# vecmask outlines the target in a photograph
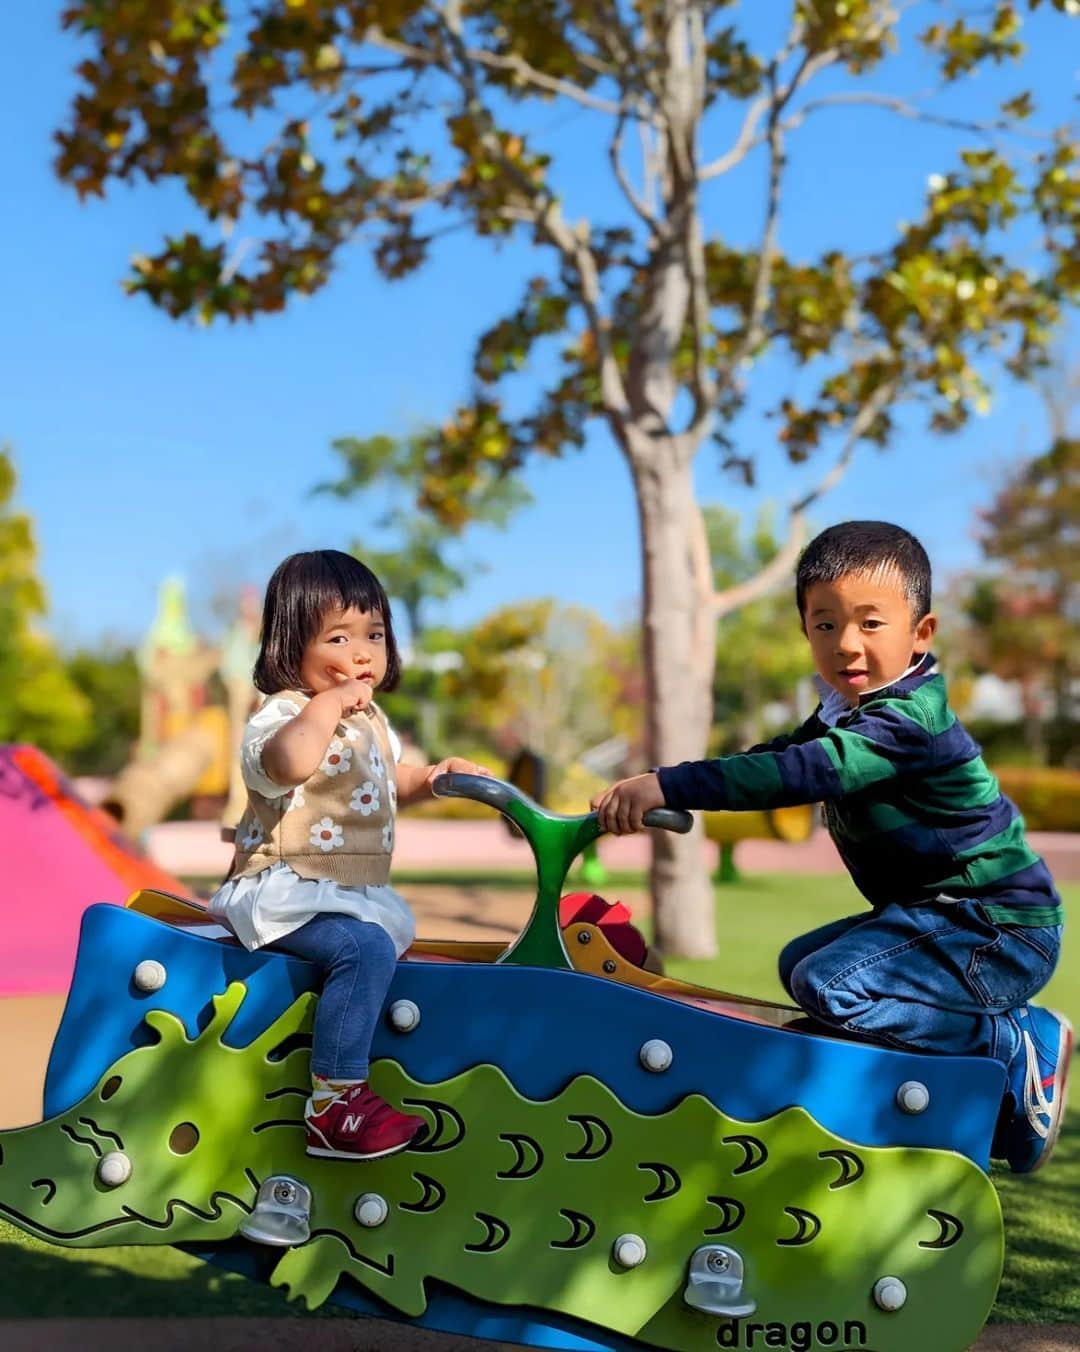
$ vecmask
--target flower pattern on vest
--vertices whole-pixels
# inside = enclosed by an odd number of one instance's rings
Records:
[[[262,843],[264,836],[262,824],[258,819],[253,819],[247,823],[245,831],[240,840],[241,847],[248,851]]]
[[[347,772],[351,769],[353,750],[339,738],[332,738],[320,768],[325,774],[332,777]]]
[[[341,719],[318,767],[307,781],[268,798],[249,787],[247,810],[238,827],[233,876],[251,876],[281,859],[299,876],[308,879],[330,879],[347,886],[386,885],[395,832],[391,819],[396,796],[393,746],[384,715],[375,707]],[[308,697],[297,691],[295,702],[297,714],[304,706]],[[292,704],[292,691],[277,697],[287,709]]]
[[[350,807],[365,817],[378,810],[380,803],[379,790],[372,781],[368,780],[355,789],[350,800]]]
[[[310,843],[325,852],[342,847],[344,839],[343,828],[328,816],[325,816],[311,827]]]

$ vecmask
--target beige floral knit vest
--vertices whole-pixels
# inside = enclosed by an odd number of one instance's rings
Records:
[[[341,721],[318,769],[303,784],[272,800],[249,789],[248,805],[236,829],[236,855],[230,878],[256,874],[281,860],[303,879],[329,879],[351,886],[387,884],[389,877],[396,799],[396,770],[384,715],[374,705]],[[279,694],[304,706],[310,696],[287,690]]]

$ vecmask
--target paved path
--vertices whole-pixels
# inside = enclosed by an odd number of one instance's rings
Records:
[[[486,870],[531,869],[533,860],[526,842],[511,837],[500,821],[451,821],[412,817],[405,813],[397,823],[394,856],[394,869],[471,869]],[[206,822],[179,822],[159,824],[148,832],[148,849],[157,864],[175,874],[188,877],[223,877],[231,860],[231,847],[220,842],[218,825]],[[767,840],[744,840],[737,844],[737,864],[746,872],[791,872],[815,874],[843,872],[843,866],[827,833],[819,829],[806,843],[790,844]],[[1058,881],[1080,881],[1080,834],[1030,833],[1031,845],[1046,858]],[[600,859],[608,868],[631,870],[648,869],[650,841],[647,833],[616,838],[606,837],[599,842]],[[701,852],[710,869],[716,865],[717,846],[704,841]]]

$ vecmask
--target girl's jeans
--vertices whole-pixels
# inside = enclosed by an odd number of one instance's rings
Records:
[[[311,1072],[323,1078],[341,1081],[362,1081],[368,1077],[370,1049],[376,1023],[397,966],[394,942],[381,926],[345,915],[324,912],[267,947],[308,960],[318,968],[323,981],[314,1020]]]
[[[894,904],[834,922],[790,942],[779,955],[780,978],[790,995],[807,1014],[825,1024],[902,1048],[953,1054],[989,1056],[1008,1065],[1019,1045],[1020,1033],[1009,1013],[1035,995],[1048,981],[1058,960],[1061,926],[1031,927],[996,924],[987,920],[977,900],[909,905]]]

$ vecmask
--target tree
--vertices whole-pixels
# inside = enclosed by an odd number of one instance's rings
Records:
[[[430,513],[416,509],[415,486],[424,473],[428,436],[419,434],[409,437],[337,438],[331,445],[345,462],[342,478],[319,486],[316,491],[343,497],[380,490],[386,498],[385,508],[372,522],[376,530],[389,538],[389,548],[375,548],[369,539],[357,540],[352,548],[377,575],[392,600],[402,603],[414,644],[425,629],[424,607],[429,603],[446,600],[467,585],[467,569],[477,569],[453,549],[460,532]],[[508,478],[494,478],[470,504],[470,519],[504,527],[511,513],[531,500],[525,487]]]
[[[765,704],[784,702],[793,707],[798,685],[814,671],[807,643],[799,629],[793,599],[793,585],[748,603],[721,619],[717,629],[717,647],[713,687],[714,727],[712,743],[717,754],[741,750],[770,736],[762,717]],[[720,594],[757,576],[780,553],[771,510],[763,507],[748,539],[742,536],[738,514],[716,505],[703,508],[716,589]]]
[[[209,223],[136,258],[129,288],[175,316],[254,318],[324,286],[343,247],[362,237],[385,277],[405,277],[422,266],[439,232],[461,225],[490,242],[514,240],[535,251],[535,272],[516,307],[480,336],[473,359],[474,393],[426,439],[419,498],[443,520],[460,526],[493,480],[513,474],[529,456],[583,446],[590,422],[605,423],[633,478],[642,533],[643,660],[650,759],[669,762],[702,755],[709,732],[716,621],[783,577],[800,547],[806,507],[842,473],[859,444],[889,445],[901,400],[923,404],[933,431],[954,431],[986,396],[985,371],[995,359],[1022,377],[1038,366],[1064,298],[1078,283],[1076,145],[1065,132],[1029,141],[1030,92],[962,121],[946,110],[952,86],[986,65],[1020,60],[1021,8],[1006,0],[962,17],[932,1],[896,12],[885,0],[791,0],[786,38],[759,52],[720,0],[275,0],[235,11],[235,33],[224,0],[174,0],[169,4],[74,0],[63,19],[92,45],[68,125],[59,133],[59,173],[83,196],[103,193],[108,181],[174,180]],[[872,110],[956,133],[956,163],[929,177],[922,209],[875,250],[794,259],[779,244],[788,161],[803,125],[838,108]],[[796,374],[774,405],[780,444],[793,463],[828,450],[834,462],[817,487],[791,508],[783,547],[759,576],[716,594],[692,478],[694,456],[713,439],[732,468],[753,477],[753,457],[734,446],[752,371],[769,348]],[[570,219],[533,110],[554,101],[584,109],[606,129],[607,164],[620,206],[607,220]],[[695,834],[657,836],[651,872],[660,946],[672,952],[713,953],[712,899]],[[753,155],[762,160],[761,238],[747,249],[722,234],[723,177]],[[912,34],[940,71],[940,88],[922,98],[886,93],[899,40]],[[527,410],[511,413],[505,389],[515,373],[553,346],[559,366]],[[1025,268],[1005,249],[1019,226]],[[736,110],[738,131],[722,144],[723,116]]]
[[[409,437],[337,438],[331,445],[345,462],[342,478],[319,486],[316,491],[343,497],[381,492],[385,508],[373,518],[372,526],[385,543],[380,549],[368,538],[354,541],[352,549],[378,576],[392,602],[400,603],[408,622],[412,653],[404,675],[404,691],[411,699],[415,712],[416,736],[427,754],[437,758],[445,752],[444,726],[437,699],[439,650],[425,641],[428,609],[433,602],[445,601],[468,585],[468,574],[483,567],[464,558],[456,545],[462,530],[417,507],[414,487],[423,473],[427,439],[422,433]],[[512,512],[531,500],[526,488],[509,478],[495,478],[471,504],[470,521],[504,527]]]
[[[103,651],[79,650],[65,662],[66,674],[74,686],[89,702],[93,710],[92,724],[85,740],[64,755],[63,764],[70,774],[115,775],[129,762],[139,735],[140,701],[140,677],[134,652],[127,648],[107,648]]]
[[[9,449],[0,447],[0,742],[23,741],[32,743],[52,755],[62,757],[88,739],[91,733],[92,708],[89,700],[73,684],[52,644],[36,629],[36,621],[47,612],[46,594],[37,572],[37,550],[30,516],[12,508],[17,480]]]
[[[982,512],[979,538],[985,558],[997,569],[976,579],[968,609],[977,626],[977,654],[984,668],[1020,684],[1029,749],[1037,758],[1062,763],[1075,704],[1075,687],[1080,675],[1080,438],[1070,430],[1070,414],[1080,387],[1080,370],[1044,389],[1052,439],[1049,449],[1009,472],[989,508]],[[1048,708],[1053,712],[1053,735],[1048,747],[1043,729]]]

